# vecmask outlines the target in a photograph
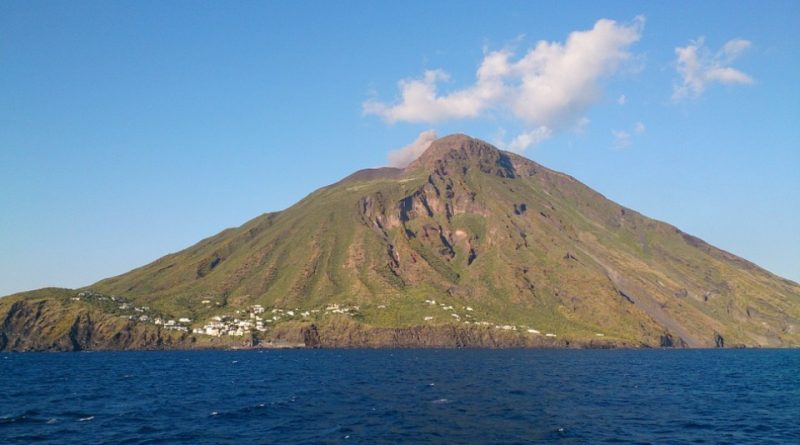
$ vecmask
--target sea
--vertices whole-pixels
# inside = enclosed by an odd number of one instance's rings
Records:
[[[800,350],[484,350],[480,349],[332,350],[295,350],[38,353],[0,353],[0,444],[665,444],[800,444]]]

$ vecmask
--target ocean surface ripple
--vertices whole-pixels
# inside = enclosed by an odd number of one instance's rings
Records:
[[[671,444],[800,444],[800,350],[255,350],[247,351],[205,351],[0,354],[0,444],[241,444],[489,444],[600,444],[604,443]]]

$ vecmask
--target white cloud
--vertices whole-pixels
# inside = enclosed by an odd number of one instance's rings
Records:
[[[382,116],[386,122],[392,123],[400,121],[411,122],[435,122],[455,118],[477,117],[485,108],[486,104],[484,96],[491,94],[491,86],[476,84],[472,89],[456,92],[443,97],[437,94],[437,82],[446,81],[450,79],[448,74],[441,70],[427,70],[421,79],[409,79],[400,81],[399,86],[402,92],[402,102],[394,106],[390,106],[378,101],[372,100],[363,103],[363,111],[368,114],[374,114]]]
[[[702,37],[684,47],[677,47],[675,51],[677,58],[677,70],[682,78],[682,84],[674,86],[673,100],[679,100],[689,97],[697,97],[703,93],[708,85],[715,83],[730,84],[753,84],[753,78],[741,71],[728,66],[751,46],[751,42],[743,39],[734,39],[727,42],[720,50],[713,54],[705,47],[704,41]]]
[[[420,133],[414,142],[402,148],[390,151],[388,155],[389,166],[401,168],[405,167],[422,154],[438,136],[435,130],[431,129]]]
[[[554,42],[540,42],[513,66],[521,81],[511,98],[511,106],[516,116],[529,123],[552,126],[562,124],[566,121],[573,121],[598,100],[601,94],[599,84],[600,79],[615,72],[621,62],[630,57],[627,48],[639,39],[645,19],[639,17],[630,25],[621,25],[606,19],[599,20],[591,30],[571,33],[564,45]]]
[[[552,130],[545,126],[541,126],[533,130],[524,132],[518,135],[506,144],[501,140],[497,143],[502,148],[513,152],[520,153],[524,152],[528,148],[536,145],[548,139],[552,136]]]
[[[626,96],[623,94],[622,96],[621,94],[617,100],[617,103],[622,106],[623,105],[625,105],[627,101]]]
[[[449,75],[444,70],[428,70],[421,78],[401,80],[398,85],[400,90],[400,100],[393,104],[371,99],[363,103],[363,112],[381,117],[387,123],[404,122],[438,122],[451,119],[477,118],[492,110],[506,112],[522,122],[529,130],[516,137],[517,147],[526,147],[538,141],[547,129],[547,138],[554,131],[574,126],[589,107],[598,101],[602,94],[600,83],[603,78],[614,74],[622,62],[630,58],[628,48],[640,38],[644,22],[644,17],[637,17],[631,24],[622,24],[606,19],[598,20],[591,30],[571,32],[564,43],[541,41],[519,58],[509,49],[487,52],[477,70],[475,84],[447,93],[439,93],[438,85],[449,80]]]
[[[590,119],[584,116],[576,122],[576,123],[573,127],[573,131],[577,134],[584,134],[587,128],[591,122]]]
[[[612,130],[611,132],[614,138],[613,144],[614,148],[622,149],[628,147],[631,143],[631,137],[629,133],[623,130]]]
[[[646,131],[646,126],[640,121],[634,125],[632,130],[610,130],[613,137],[612,146],[617,149],[623,149],[628,147],[632,144],[634,135],[635,137],[642,136]]]

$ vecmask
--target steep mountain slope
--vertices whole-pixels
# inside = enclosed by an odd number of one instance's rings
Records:
[[[800,346],[800,287],[670,226],[615,204],[574,179],[465,135],[453,135],[438,140],[405,170],[387,168],[362,171],[315,192],[285,211],[266,214],[131,272],[102,281],[84,290],[99,295],[115,295],[169,317],[187,317],[194,328],[216,316],[245,312],[257,304],[276,314],[260,332],[264,339],[288,323],[305,330],[301,337],[315,345],[453,345],[503,346],[630,345],[707,347],[739,345],[756,346]]]

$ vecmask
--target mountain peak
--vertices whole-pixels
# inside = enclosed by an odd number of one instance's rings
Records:
[[[447,170],[448,166],[458,165],[463,172],[471,166],[477,167],[482,171],[504,177],[515,177],[516,173],[510,156],[485,141],[462,134],[452,134],[433,141],[427,150],[407,167],[407,171],[421,168]]]
[[[458,134],[437,139],[408,169],[384,168],[363,170],[314,193],[283,211],[263,215],[140,268],[77,291],[50,289],[0,298],[0,350],[35,350],[204,347],[306,344],[313,347],[574,346],[720,347],[735,345],[780,347],[800,345],[800,287],[670,226],[618,205],[573,178],[469,136]],[[234,313],[259,312],[270,309],[271,318],[240,325]],[[178,320],[177,324],[155,325],[156,320]]]

